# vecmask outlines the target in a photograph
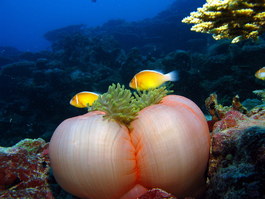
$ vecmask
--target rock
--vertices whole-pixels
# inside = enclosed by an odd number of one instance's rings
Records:
[[[166,192],[161,189],[157,188],[152,188],[154,189],[149,190],[144,194],[137,199],[177,199],[177,198],[169,193]]]
[[[265,125],[265,110],[261,110],[249,117],[237,111],[228,111],[225,115],[223,119],[215,123],[212,134],[212,148],[209,163],[208,178],[209,186],[206,195],[206,199],[210,198],[223,199],[227,198],[231,199],[242,198],[263,198],[265,194],[264,188],[265,180]]]
[[[48,151],[48,144],[40,138],[38,139],[26,139],[22,140],[14,146],[10,147],[0,147],[0,163],[1,161],[0,170],[0,198],[47,198],[52,199],[53,197],[52,193],[49,187],[47,179],[48,179],[49,164]]]

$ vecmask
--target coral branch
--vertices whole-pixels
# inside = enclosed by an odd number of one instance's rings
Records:
[[[232,43],[236,43],[242,40],[247,39],[252,39],[256,40],[265,30],[265,5],[264,0],[248,0],[244,1],[240,0],[207,0],[207,3],[203,5],[203,7],[197,9],[197,12],[191,12],[190,15],[182,20],[183,23],[187,23],[194,24],[191,29],[193,31],[212,34],[214,39],[218,40],[226,38],[232,39]]]

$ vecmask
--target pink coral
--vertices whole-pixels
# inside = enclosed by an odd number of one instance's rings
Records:
[[[249,117],[239,112],[239,111],[232,110],[227,112],[222,120],[215,123],[214,127],[214,131],[216,132],[231,128],[243,129],[249,126],[255,126],[255,125],[259,126],[263,126],[265,125],[264,118],[263,118],[265,114],[263,110]]]

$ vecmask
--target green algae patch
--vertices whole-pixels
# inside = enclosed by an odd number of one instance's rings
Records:
[[[41,138],[37,138],[39,139],[26,139],[22,140],[13,146],[11,147],[0,147],[0,153],[16,153],[18,149],[23,149],[30,153],[37,153],[41,146],[45,145],[47,143]]]

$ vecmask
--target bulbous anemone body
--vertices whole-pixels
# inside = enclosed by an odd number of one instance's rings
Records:
[[[130,129],[114,121],[103,120],[104,112],[95,111],[81,116],[68,119],[61,123],[56,130],[51,140],[49,150],[52,168],[57,182],[67,191],[82,198],[99,199],[117,199],[122,197],[126,199],[131,198],[125,194],[129,192],[136,186],[140,186],[140,193],[145,191],[142,187],[150,188],[159,187],[178,196],[191,195],[195,193],[201,184],[205,183],[204,173],[207,166],[210,140],[208,127],[205,119],[199,108],[191,101],[183,97],[174,95],[170,95],[162,99],[160,104],[152,105],[141,110],[136,118],[130,125]]]
[[[49,153],[54,175],[58,183],[67,191],[82,198],[103,198],[116,199],[120,197],[125,191],[130,189],[136,178],[134,172],[136,165],[134,147],[131,142],[131,139],[127,128],[113,121],[107,121],[103,119],[104,112],[95,111],[84,115],[68,119],[63,122],[58,126],[53,135],[49,147]]]
[[[209,146],[210,140],[208,127],[206,123],[205,118],[200,109],[191,101],[186,98],[179,96],[169,95],[163,99],[160,104],[150,106],[139,112],[138,119],[132,122],[133,129],[131,135],[134,146],[138,148],[136,157],[139,170],[139,180],[141,184],[147,187],[158,187],[163,189],[178,196],[189,196],[197,191],[199,187],[204,181],[204,173],[208,162]]]

